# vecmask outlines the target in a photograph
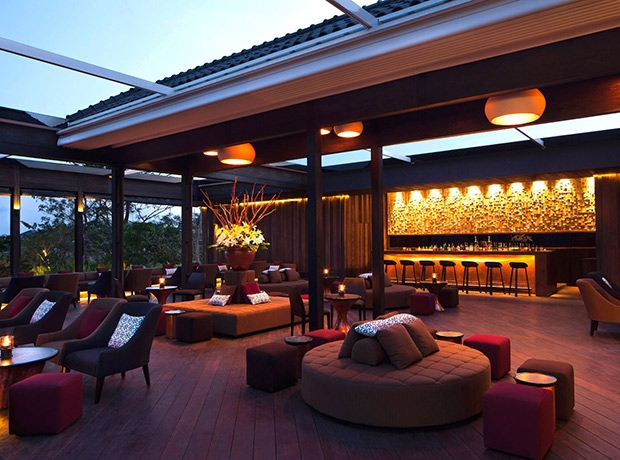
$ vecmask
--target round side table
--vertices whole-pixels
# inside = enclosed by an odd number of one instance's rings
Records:
[[[555,421],[555,386],[557,383],[557,378],[553,376],[541,373],[531,372],[522,372],[516,374],[514,378],[517,384],[532,386],[548,390],[552,392],[553,402],[553,418]]]
[[[299,379],[301,376],[301,364],[304,356],[311,348],[313,339],[314,338],[302,335],[297,336],[289,336],[284,338],[285,343],[289,345],[293,346],[297,349],[298,353],[297,370],[297,375]]]
[[[168,339],[172,339],[176,338],[176,317],[181,314],[185,313],[185,310],[170,310],[163,313],[166,315],[166,328],[165,337]]]
[[[334,329],[338,330],[346,334],[349,330],[350,326],[347,319],[347,315],[351,305],[361,298],[361,296],[353,294],[346,294],[342,295],[338,294],[326,294],[325,297],[327,299],[337,312],[338,318]]]
[[[435,334],[437,339],[451,342],[459,344],[462,344],[464,334],[462,332],[452,331],[439,331]]]

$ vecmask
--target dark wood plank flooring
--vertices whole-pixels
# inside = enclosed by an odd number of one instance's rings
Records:
[[[17,437],[8,435],[8,411],[0,411],[0,458],[8,460],[49,459],[252,459],[480,459],[514,458],[483,448],[481,417],[446,427],[417,429],[384,429],[344,423],[318,413],[306,405],[301,398],[299,385],[271,395],[245,385],[245,349],[254,345],[281,339],[288,334],[288,327],[238,339],[215,338],[210,341],[191,345],[168,340],[163,337],[156,337],[151,356],[151,388],[146,388],[141,370],[129,372],[125,381],[117,375],[106,379],[101,404],[93,405],[94,378],[84,376],[84,416],[61,434],[54,436]],[[566,288],[553,298],[521,297],[517,298],[501,295],[461,294],[461,307],[422,318],[426,323],[439,329],[463,331],[466,335],[485,333],[509,336],[512,342],[512,373],[528,357],[568,361],[574,365],[576,374],[576,410],[569,422],[558,422],[553,446],[546,459],[620,459],[620,325],[602,324],[594,338],[588,335],[589,322],[576,288]],[[58,368],[48,362],[44,372],[57,372]],[[351,319],[357,319],[357,312],[351,312]]]

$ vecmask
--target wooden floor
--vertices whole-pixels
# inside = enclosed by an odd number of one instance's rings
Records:
[[[15,437],[8,435],[8,412],[0,411],[0,459],[227,459],[332,459],[497,459],[514,457],[485,449],[483,445],[481,416],[453,426],[428,429],[381,429],[340,422],[315,411],[305,404],[300,395],[300,385],[274,394],[263,393],[245,385],[245,349],[258,344],[282,339],[288,332],[287,327],[235,340],[218,338],[191,346],[156,337],[151,356],[151,388],[146,387],[140,370],[129,372],[125,381],[116,376],[106,379],[103,396],[100,405],[93,405],[94,380],[86,375],[84,386],[84,417],[61,434],[54,436]],[[422,318],[428,324],[439,329],[458,330],[466,334],[484,333],[508,336],[512,342],[512,373],[528,357],[568,361],[574,365],[576,377],[576,410],[569,422],[559,422],[548,459],[620,459],[620,325],[603,324],[593,339],[588,333],[589,323],[575,287],[568,288],[551,298],[492,296],[477,294],[461,295],[461,307]],[[58,368],[48,362],[45,372],[56,372]]]

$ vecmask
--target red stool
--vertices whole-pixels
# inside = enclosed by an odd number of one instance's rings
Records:
[[[50,373],[46,374],[37,374],[12,385],[9,389],[9,433],[19,435],[52,434],[59,433],[77,420],[82,416],[82,375],[77,373]]]
[[[555,424],[553,413],[553,394],[549,390],[522,385],[499,382],[482,397],[483,409],[483,434],[485,447],[537,460],[542,459],[552,444],[554,434]]]
[[[165,312],[166,311],[174,310],[174,308],[167,307],[163,307],[160,316],[156,330],[155,335],[155,336],[164,335],[166,330],[166,325],[165,321],[166,317]]]
[[[494,379],[499,379],[508,373],[511,367],[511,356],[510,339],[500,336],[477,334],[464,340],[463,345],[473,348],[483,353],[489,359],[491,366],[491,377]]]
[[[345,339],[345,333],[337,330],[329,329],[320,329],[305,334],[303,335],[314,338],[311,344],[311,349],[329,342],[332,342]]]
[[[410,310],[411,314],[422,314],[427,315],[435,313],[436,299],[434,294],[426,292],[415,292],[410,295]]]

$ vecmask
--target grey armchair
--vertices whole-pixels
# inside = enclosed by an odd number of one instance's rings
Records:
[[[147,386],[151,386],[148,365],[152,343],[162,308],[159,304],[135,302],[128,302],[120,305],[109,313],[98,329],[85,339],[67,342],[64,346],[64,358],[61,364],[68,372],[75,370],[96,377],[95,404],[99,403],[103,387],[105,377],[111,375],[120,373],[123,379],[126,371],[142,367]],[[110,348],[108,343],[121,317],[125,313],[132,316],[145,316],[138,329],[128,342],[120,348]]]
[[[129,302],[148,302],[149,297],[145,287],[151,286],[152,270],[151,268],[145,269],[142,268],[138,269],[132,269],[128,271],[125,279],[124,290],[132,292],[132,295],[125,297],[123,292],[123,297]]]
[[[197,294],[204,298],[205,290],[205,273],[199,272],[195,272],[190,275],[184,288],[173,292],[172,295],[173,302],[175,302],[175,299],[180,296],[184,300],[189,299],[193,300]]]
[[[44,274],[39,276],[21,276],[12,277],[2,295],[2,303],[10,303],[22,289],[31,288],[43,288],[45,284],[45,278]]]
[[[109,297],[114,295],[115,286],[111,271],[106,271],[100,273],[97,280],[89,284],[87,289],[88,293],[88,301],[90,304],[90,299],[93,294],[99,298],[104,297]]]
[[[65,273],[61,274],[51,274],[46,282],[45,287],[51,291],[69,292],[72,296],[72,302],[75,308],[79,299],[78,294],[79,273]]]

